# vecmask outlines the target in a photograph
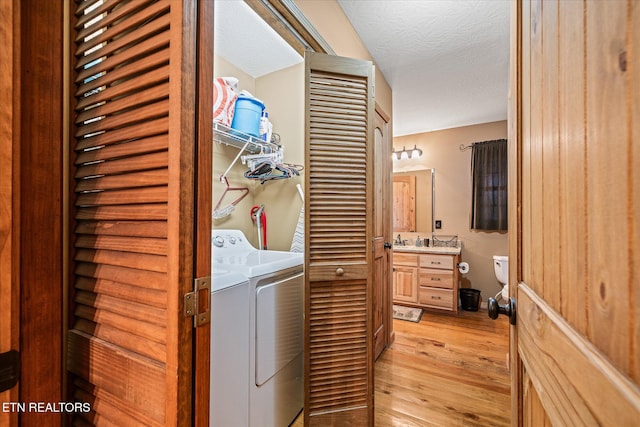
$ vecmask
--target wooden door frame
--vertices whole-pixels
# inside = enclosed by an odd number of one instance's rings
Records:
[[[508,104],[508,137],[509,141],[508,162],[509,235],[509,257],[512,261],[508,279],[510,283],[517,284],[522,278],[522,179],[521,175],[522,165],[522,153],[521,149],[522,139],[522,53],[521,45],[522,41],[522,4],[520,0],[511,0],[510,17],[510,82]],[[514,427],[523,425],[522,391],[522,362],[518,356],[518,341],[517,328],[511,325],[510,330],[509,362],[511,377],[511,423]],[[509,296],[517,299],[518,286],[509,286]]]
[[[213,150],[212,145],[213,133],[212,129],[213,71],[213,30],[214,6],[212,1],[198,2],[197,48],[196,57],[197,74],[196,89],[199,97],[196,109],[196,173],[195,191],[196,213],[212,212],[212,190]],[[194,359],[193,426],[209,427],[210,391],[210,351],[211,323],[194,329]],[[196,278],[211,276],[211,239],[212,217],[208,214],[196,214],[195,223],[195,246],[197,250],[195,256],[194,274]],[[211,300],[208,307],[211,308]]]
[[[20,252],[19,191],[19,175],[20,171],[19,156],[20,115],[19,90],[20,83],[19,74],[19,47],[20,33],[18,3],[10,1],[0,1],[0,31],[3,35],[0,47],[0,57],[4,58],[0,66],[2,72],[0,76],[0,140],[4,142],[0,143],[0,204],[2,211],[0,218],[0,302],[0,352],[18,351],[20,347],[19,315],[20,293],[20,271],[19,256]],[[0,403],[15,402],[19,400],[19,384],[0,394]],[[18,412],[0,412],[0,425],[18,426]]]
[[[9,214],[3,218],[2,228],[8,239],[0,257],[3,267],[1,294],[8,293],[9,304],[3,302],[0,315],[4,325],[0,337],[0,350],[5,351],[7,345],[20,352],[20,379],[18,385],[2,395],[2,402],[63,402],[62,335],[63,323],[63,223],[64,219],[63,184],[64,121],[63,116],[63,3],[43,1],[37,5],[3,1],[1,7],[4,57],[2,79],[3,131],[3,157],[2,187],[8,191],[0,197]],[[7,415],[0,414],[0,420],[8,420],[9,425],[42,423],[54,425],[62,422],[60,413],[13,412]],[[47,358],[41,358],[42,348],[47,348]],[[10,334],[6,335],[6,319],[9,323]]]

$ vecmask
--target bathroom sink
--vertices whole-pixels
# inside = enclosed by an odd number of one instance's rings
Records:
[[[430,253],[453,254],[460,254],[460,247],[430,247],[410,245],[402,245],[394,244],[393,247],[400,251],[420,253]]]

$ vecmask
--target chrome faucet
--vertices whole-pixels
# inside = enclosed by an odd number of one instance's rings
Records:
[[[402,238],[401,240],[401,236],[399,233],[395,242],[395,244],[400,245],[404,244],[403,243]]]

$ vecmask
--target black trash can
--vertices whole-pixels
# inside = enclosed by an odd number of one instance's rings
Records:
[[[460,288],[459,291],[460,296],[461,308],[466,311],[478,311],[480,299],[480,295],[481,291],[476,289],[466,288]]]

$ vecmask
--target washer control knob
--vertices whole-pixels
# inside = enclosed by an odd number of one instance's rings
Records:
[[[236,238],[232,236],[229,237],[229,241],[231,244],[235,244],[236,242]]]
[[[224,243],[224,238],[220,236],[215,236],[213,242],[213,244],[217,247],[222,247]]]

